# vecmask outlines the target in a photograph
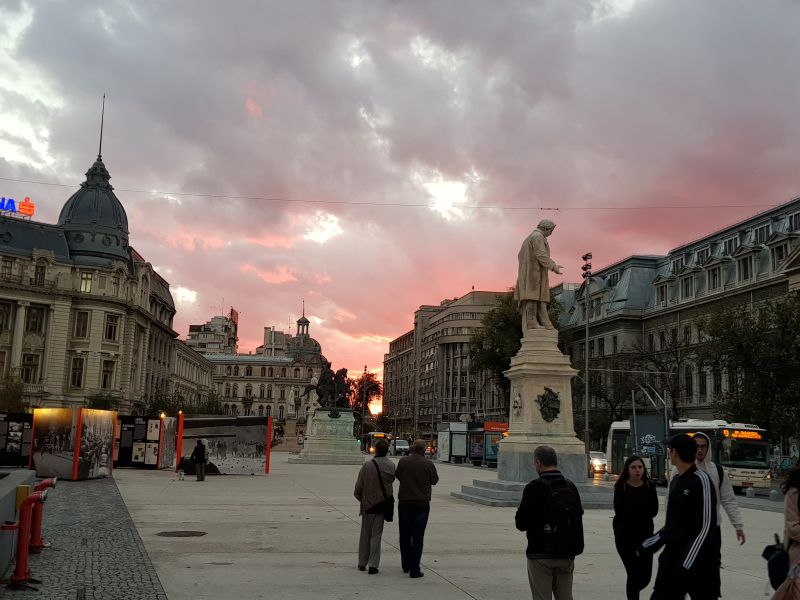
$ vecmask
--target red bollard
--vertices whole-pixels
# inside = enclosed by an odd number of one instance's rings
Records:
[[[34,492],[22,501],[19,512],[20,518],[18,524],[7,524],[2,526],[2,530],[18,530],[18,539],[16,561],[14,574],[9,579],[9,587],[13,589],[29,589],[36,590],[28,584],[42,582],[32,578],[28,563],[28,554],[30,541],[32,509],[35,504],[40,504],[45,501],[48,491],[44,490],[39,492]]]
[[[31,530],[30,551],[34,553],[39,553],[43,549],[49,546],[42,537],[43,503],[35,503],[32,510],[31,523]],[[57,483],[57,478],[48,478],[37,484],[34,488],[34,492],[40,492],[52,487],[55,488]]]

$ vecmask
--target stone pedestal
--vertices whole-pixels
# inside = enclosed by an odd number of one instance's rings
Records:
[[[533,451],[540,445],[551,446],[557,453],[559,470],[578,486],[584,508],[609,508],[613,506],[613,488],[587,484],[587,467],[584,444],[575,436],[572,406],[571,379],[576,371],[571,366],[568,358],[559,351],[557,345],[558,332],[554,330],[536,329],[526,331],[519,352],[511,359],[511,367],[505,374],[511,382],[511,400],[508,436],[500,442],[498,461],[497,479],[488,481],[474,480],[472,486],[462,486],[461,492],[450,492],[455,497],[490,506],[518,506],[524,486],[538,476],[534,468]]]
[[[359,442],[353,437],[354,417],[351,409],[336,409],[319,407],[309,414],[304,447],[298,456],[289,456],[289,462],[295,464],[362,464],[365,458],[361,451]]]
[[[583,483],[587,477],[587,469],[584,444],[575,436],[572,406],[571,379],[576,371],[571,367],[568,357],[561,353],[557,346],[558,331],[554,330],[535,329],[526,331],[520,350],[511,360],[511,367],[505,374],[511,382],[511,401],[508,437],[501,441],[498,462],[498,479],[507,481],[528,482],[537,477],[533,462],[533,452],[537,446],[544,445],[551,446],[556,450],[559,468],[567,478],[577,483]]]

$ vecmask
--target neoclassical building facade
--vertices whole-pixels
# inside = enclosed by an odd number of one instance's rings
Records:
[[[213,386],[226,414],[241,415],[272,416],[278,420],[295,419],[299,422],[304,422],[306,412],[316,398],[314,392],[304,395],[307,386],[318,379],[327,361],[321,352],[321,345],[309,335],[309,320],[303,315],[297,322],[297,330],[295,336],[269,328],[264,329],[264,344],[258,347],[254,354],[208,354],[204,356],[214,365]]]
[[[195,352],[175,349],[176,332],[172,328],[175,308],[168,284],[129,243],[128,218],[110,183],[110,175],[99,155],[79,188],[64,204],[56,225],[0,215],[0,375],[22,380],[25,398],[32,406],[81,406],[100,396],[109,400],[123,412],[146,413],[148,402],[157,394],[172,394],[175,382],[176,353],[197,367],[183,389],[189,396],[200,397],[210,392],[212,365]]]
[[[564,351],[570,355],[576,368],[582,369],[587,351],[589,356],[591,379],[595,390],[605,388],[614,392],[615,384],[631,362],[642,361],[646,372],[661,369],[661,373],[639,372],[631,374],[635,382],[651,386],[671,403],[676,403],[681,417],[712,418],[714,398],[736,385],[734,373],[698,364],[693,355],[693,349],[700,341],[697,323],[705,316],[729,307],[750,306],[779,298],[800,287],[800,202],[799,198],[671,250],[668,254],[632,256],[596,271],[588,285],[566,284],[553,287],[552,295],[564,308],[560,331]],[[590,386],[590,408],[597,408],[599,403]],[[589,325],[588,349],[585,340],[587,318]],[[583,397],[575,397],[576,405],[582,405]]]

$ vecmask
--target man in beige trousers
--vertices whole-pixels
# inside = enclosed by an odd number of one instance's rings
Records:
[[[354,493],[355,497],[360,501],[360,514],[362,518],[362,524],[360,533],[358,567],[360,571],[368,570],[369,575],[379,573],[380,552],[383,528],[384,528],[386,499],[393,496],[392,484],[395,478],[395,464],[387,457],[388,449],[388,442],[381,440],[375,444],[375,458],[365,463],[362,467],[357,478]]]

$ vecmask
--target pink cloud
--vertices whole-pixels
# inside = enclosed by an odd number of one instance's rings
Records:
[[[246,101],[246,108],[249,114],[254,117],[263,118],[263,112],[262,108],[252,97],[248,97]]]
[[[297,281],[297,279],[293,273],[285,266],[281,266],[275,271],[266,271],[249,264],[244,264],[239,267],[240,272],[247,273],[255,273],[258,277],[260,279],[269,284],[283,284]]]

